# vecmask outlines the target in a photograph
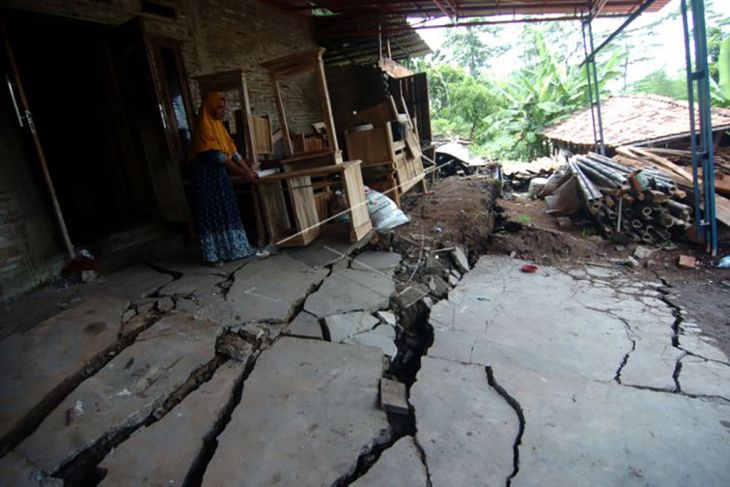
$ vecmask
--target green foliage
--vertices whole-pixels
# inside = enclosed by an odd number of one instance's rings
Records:
[[[730,100],[730,36],[723,41],[722,41],[719,53],[719,57],[717,65],[718,67],[718,80],[720,89],[723,96],[726,100]]]
[[[668,75],[664,69],[660,69],[631,84],[626,91],[631,93],[644,94],[652,94],[665,96],[680,100],[687,100],[687,82],[684,73],[671,77]]]
[[[481,155],[495,158],[530,159],[543,155],[545,149],[539,132],[549,125],[567,116],[587,104],[587,80],[585,68],[574,62],[569,64],[566,59],[570,52],[567,41],[558,42],[560,29],[539,27],[525,27],[523,36],[527,41],[522,58],[524,65],[516,70],[505,80],[497,81],[482,72],[476,76],[469,70],[445,64],[436,64],[428,69],[431,102],[434,113],[433,127],[436,133],[449,136],[460,136],[472,140],[472,150]],[[605,92],[605,83],[620,74],[621,53],[615,49],[599,67],[600,88]]]
[[[447,30],[445,42],[447,49],[436,53],[436,62],[453,62],[468,69],[469,74],[476,77],[483,68],[490,67],[491,61],[507,51],[508,47],[497,42],[498,32],[498,27],[486,26],[475,26],[454,28]],[[481,19],[476,18],[470,21],[476,22]]]

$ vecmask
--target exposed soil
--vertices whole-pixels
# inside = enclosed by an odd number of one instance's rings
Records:
[[[417,244],[424,243],[432,248],[440,248],[461,245],[466,248],[471,259],[485,253],[490,235],[494,228],[494,216],[493,205],[498,193],[498,181],[486,178],[461,178],[453,177],[438,180],[429,189],[429,193],[424,195],[415,195],[403,198],[402,203],[403,209],[411,219],[411,223],[397,229],[395,233],[399,237]]]
[[[719,347],[730,357],[730,271],[727,271],[726,280],[718,282],[709,280],[705,281],[689,281],[672,283],[672,302],[681,306],[686,311],[686,318],[699,324],[704,334],[716,340]]]
[[[520,194],[510,194],[498,199],[498,186],[493,180],[476,177],[449,177],[438,181],[430,187],[429,194],[404,199],[403,208],[411,218],[411,224],[397,229],[395,235],[405,247],[424,246],[433,250],[462,244],[469,252],[469,259],[472,264],[484,253],[507,254],[541,265],[564,265],[589,264],[613,268],[623,268],[648,280],[662,279],[672,290],[673,302],[686,310],[688,318],[698,323],[706,335],[717,340],[720,346],[730,355],[730,270],[716,269],[716,259],[707,255],[703,246],[689,243],[673,243],[662,246],[647,246],[652,252],[648,258],[638,259],[633,267],[626,264],[636,249],[636,243],[613,242],[603,238],[587,218],[584,223],[577,219],[568,228],[561,228],[556,217],[546,213],[543,200],[531,200]],[[696,270],[679,269],[677,263],[680,255],[692,255],[698,260]],[[730,250],[724,249],[720,255],[730,254]],[[412,250],[414,262],[419,253]]]

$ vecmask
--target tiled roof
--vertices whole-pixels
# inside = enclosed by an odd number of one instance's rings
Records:
[[[690,133],[688,103],[661,96],[651,95],[629,95],[609,98],[601,103],[601,107],[605,144],[611,147],[680,138]],[[592,145],[594,141],[592,126],[591,113],[588,108],[575,113],[568,119],[545,129],[541,132],[545,137],[577,145]],[[712,113],[713,131],[730,129],[730,109],[713,108]]]

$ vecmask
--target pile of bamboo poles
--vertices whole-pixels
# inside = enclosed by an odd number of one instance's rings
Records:
[[[655,243],[670,240],[675,234],[684,233],[691,226],[692,208],[680,201],[686,199],[686,193],[678,187],[672,177],[656,168],[646,167],[641,168],[628,165],[592,152],[585,155],[574,155],[568,162],[569,170],[577,182],[578,191],[585,203],[586,209],[591,214],[607,236],[619,233],[636,242]]]

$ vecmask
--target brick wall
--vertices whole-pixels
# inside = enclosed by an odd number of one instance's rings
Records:
[[[0,172],[0,300],[6,298],[30,288],[48,279],[57,269],[58,257],[61,251],[54,225],[43,199],[34,169],[33,160],[25,150],[14,112],[7,110],[0,110]],[[0,93],[0,104],[5,107],[9,106],[10,100],[6,90]]]
[[[298,51],[317,47],[309,20],[291,13],[277,6],[258,0],[154,0],[158,3],[174,8],[177,14],[174,20],[141,13],[139,0],[5,0],[0,0],[0,6],[26,11],[48,14],[113,25],[118,25],[142,14],[148,34],[170,37],[180,41],[187,72],[191,76],[242,67],[246,74],[252,108],[255,114],[271,114],[275,130],[278,125],[268,74],[258,63]],[[291,131],[310,131],[310,124],[322,119],[314,78],[308,78],[282,82],[282,94],[286,101],[287,117]],[[191,91],[197,109],[199,100],[196,84],[190,81]]]

